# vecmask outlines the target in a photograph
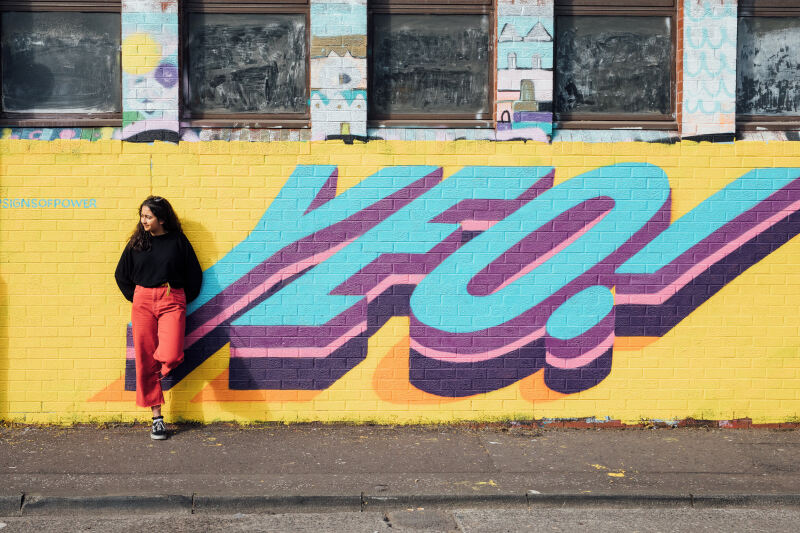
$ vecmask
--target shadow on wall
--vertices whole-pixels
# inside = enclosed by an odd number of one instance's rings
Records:
[[[216,368],[209,368],[207,373],[197,372],[196,365],[187,370],[177,370],[183,377],[193,372],[191,379],[181,379],[176,383],[171,383],[164,389],[172,394],[165,397],[167,404],[165,408],[172,420],[193,420],[212,421],[216,419],[233,420],[253,420],[253,408],[250,402],[259,402],[263,407],[262,420],[270,420],[270,402],[310,400],[326,391],[320,390],[267,390],[235,391],[237,401],[226,401],[233,397],[230,392],[229,385],[230,346],[226,330],[224,342],[204,359],[206,366],[209,359],[216,360]],[[227,250],[227,243],[221,243],[208,228],[201,223],[181,216],[181,224],[198,256],[204,274],[213,263],[203,259],[209,257],[222,257]],[[197,401],[197,397],[210,389],[215,401]],[[129,369],[126,374],[135,379]],[[210,281],[207,276],[204,280],[204,285]]]
[[[179,384],[171,389],[172,395],[166,397],[167,403],[166,408],[173,420],[206,420],[214,416],[203,412],[208,403],[192,403],[192,399],[215,379],[219,373],[228,368],[228,355],[229,349],[227,343],[217,351],[225,353],[225,359],[220,370],[214,371],[209,379],[199,379],[199,373],[195,373],[192,379],[184,380]],[[179,212],[183,231],[186,233],[199,259],[204,273],[212,264],[202,258],[213,257],[218,257],[224,254],[223,245],[206,226],[199,222],[185,217]],[[245,417],[244,410],[240,415],[235,412],[228,413],[232,417]],[[206,277],[204,283],[209,282]]]

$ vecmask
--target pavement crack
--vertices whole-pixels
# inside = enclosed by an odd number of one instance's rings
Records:
[[[20,505],[19,512],[21,516],[22,514],[25,503],[25,493],[23,492],[21,494],[20,501]]]
[[[457,513],[457,511],[452,511],[451,515],[458,528],[458,532],[465,533],[467,530],[464,526]]]
[[[191,496],[191,510],[190,514],[195,514],[195,505],[196,493],[193,492]]]
[[[497,467],[493,460],[492,455],[485,443],[484,438],[480,435],[479,442],[481,447],[486,454],[487,458],[489,462],[490,469],[488,473],[492,473],[497,471]]]

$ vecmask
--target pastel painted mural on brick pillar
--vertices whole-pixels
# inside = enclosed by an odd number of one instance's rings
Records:
[[[685,0],[684,7],[683,108],[682,133],[684,137],[721,134],[733,134],[735,130],[735,107],[737,39],[737,0]]]
[[[367,85],[366,70],[366,37],[367,19],[366,0],[311,0],[311,96],[310,101],[312,124],[312,140],[320,140],[342,138],[351,139],[355,136],[366,137],[366,89]]]
[[[178,25],[178,0],[161,1],[151,0],[124,0],[122,16],[123,127],[119,134],[120,138],[130,141],[148,142],[158,140],[177,142],[179,127]]]
[[[498,0],[497,89],[497,140],[528,139],[547,141],[552,133],[553,55],[554,39],[554,9],[552,0]]]

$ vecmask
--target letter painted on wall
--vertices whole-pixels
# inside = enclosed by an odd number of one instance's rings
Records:
[[[466,167],[443,181],[441,168],[429,166],[386,167],[337,196],[338,170],[333,166],[298,166],[249,236],[206,271],[202,293],[188,309],[185,362],[164,380],[165,388],[173,386],[226,344],[230,343],[229,386],[231,390],[321,390],[329,387],[366,358],[368,340],[393,316],[410,317],[409,380],[414,387],[439,397],[463,397],[500,389],[542,370],[548,388],[566,394],[584,391],[600,383],[611,371],[614,342],[620,337],[638,337],[643,342],[661,337],[737,276],[798,234],[800,227],[800,168],[757,169],[745,174],[671,222],[671,189],[666,174],[656,165],[629,163],[595,169],[554,186],[555,169],[547,167]],[[136,386],[132,344],[129,331],[126,389]]]

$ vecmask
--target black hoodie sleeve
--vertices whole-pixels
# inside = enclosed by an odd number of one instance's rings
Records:
[[[187,304],[196,299],[200,292],[202,281],[202,269],[191,244],[187,237],[181,233],[182,246],[184,255],[184,268],[185,284],[184,288]]]
[[[135,288],[135,284],[132,279],[133,266],[132,263],[132,248],[127,244],[121,256],[115,271],[115,278],[118,286],[124,297],[128,300],[132,302]]]

